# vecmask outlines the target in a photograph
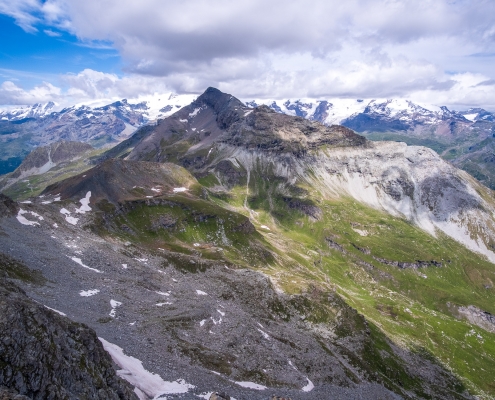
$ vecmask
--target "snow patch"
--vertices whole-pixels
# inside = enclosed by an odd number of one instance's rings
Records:
[[[103,272],[99,270],[88,266],[84,264],[80,258],[74,257],[68,257],[72,260],[78,264],[85,268],[99,273],[103,273]]]
[[[262,330],[258,328],[257,329],[262,335],[266,340],[270,340],[270,336],[267,333]]]
[[[99,338],[102,343],[104,348],[110,355],[115,363],[122,369],[117,371],[118,376],[126,380],[149,398],[154,399],[159,399],[162,395],[187,393],[191,389],[196,387],[182,379],[174,381],[165,381],[157,374],[152,373],[143,368],[141,361],[133,357],[125,355],[122,348],[103,339]]]
[[[91,289],[93,290],[82,291],[78,294],[83,297],[89,297],[95,295],[101,291],[97,289]]]
[[[109,314],[110,316],[114,318],[116,315],[116,308],[122,305],[122,303],[112,299],[111,298],[110,302],[112,309]]]
[[[63,207],[60,211],[60,213],[64,215],[67,222],[73,225],[76,225],[79,219],[71,216],[71,212],[64,208]]]
[[[175,193],[184,192],[188,190],[188,189],[184,187],[180,187],[178,188],[174,188],[173,191]]]
[[[473,113],[475,114],[469,114],[463,115],[464,117],[465,118],[472,122],[474,122],[476,118],[478,115],[478,113]]]
[[[170,296],[170,293],[168,292],[155,291],[157,292],[154,292],[160,295],[166,296]]]
[[[193,112],[189,114],[189,117],[193,118],[198,114],[201,109],[202,108],[196,108]]]
[[[301,390],[304,392],[309,392],[313,390],[314,389],[314,385],[309,378],[306,377],[307,381],[307,383]]]
[[[269,227],[265,225],[261,225],[260,228],[267,230],[271,231],[270,230],[270,228]]]
[[[186,119],[179,119],[179,121],[183,123],[187,123],[189,121]]]
[[[31,214],[35,216],[37,215],[37,214],[31,211],[26,211],[21,209],[20,208],[16,217],[19,222],[24,225],[30,226],[41,225],[36,221],[31,221],[27,219],[22,215],[25,214]],[[40,217],[39,219],[41,220],[44,218]]]
[[[209,295],[205,292],[200,290],[196,290],[197,295]]]
[[[170,305],[173,303],[169,302],[164,302],[160,303],[156,303],[155,305],[160,307],[166,305]]]
[[[122,264],[122,267],[125,269],[129,268],[128,267],[128,265],[126,264]]]
[[[55,309],[49,307],[45,305],[43,306],[48,309],[57,313],[62,316],[66,316],[66,314],[62,312]]]
[[[80,208],[76,208],[75,212],[78,213],[83,214],[87,212],[91,211],[91,207],[89,207],[89,203],[91,195],[91,191],[88,191],[85,197],[79,201],[81,203],[81,207]]]
[[[206,324],[207,319],[202,320],[200,321],[200,325],[201,327],[204,326],[205,322]]]
[[[266,390],[267,388],[267,387],[262,385],[247,381],[232,381],[236,384],[242,387],[251,389],[260,390]]]

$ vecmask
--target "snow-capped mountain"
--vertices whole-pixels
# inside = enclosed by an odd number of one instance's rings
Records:
[[[402,99],[342,99],[336,98],[318,99],[303,98],[299,99],[257,99],[244,101],[248,107],[266,105],[277,112],[320,122],[327,125],[341,124],[372,139],[405,141],[410,144],[421,144],[432,148],[445,158],[474,175],[486,185],[495,188],[495,174],[485,160],[491,160],[493,135],[495,131],[495,114],[479,108],[472,108],[465,111],[453,111],[444,106],[421,104]],[[0,111],[0,174],[13,171],[33,148],[62,140],[83,142],[99,147],[115,144],[127,138],[142,126],[170,116],[197,98],[195,94],[178,95],[173,92],[117,101],[75,105],[61,110],[54,102]],[[471,154],[475,150],[477,160],[473,164]]]
[[[282,113],[289,115],[302,117],[311,120],[315,120],[328,125],[339,124],[351,115],[363,112],[369,102],[361,99],[333,99],[320,100],[306,99],[263,100],[258,99],[245,102],[247,106],[254,107],[264,104],[276,111]]]
[[[83,142],[88,143],[95,147],[100,147],[117,143],[127,138],[139,128],[145,124],[154,123],[157,119],[169,116],[194,99],[195,95],[177,95],[169,93],[164,95],[157,95],[131,100],[125,99],[108,104],[76,105],[61,109],[53,102],[0,111],[0,174],[13,171],[30,151],[39,146],[45,146],[62,140]]]
[[[31,106],[26,106],[22,107],[3,110],[0,110],[0,120],[7,121],[17,121],[28,118],[41,118],[47,116],[55,110],[56,106],[55,102],[49,102],[45,104],[37,103]]]
[[[473,108],[466,111],[453,111],[444,106],[437,106],[429,104],[420,104],[404,99],[327,99],[323,100],[307,99],[261,100],[257,99],[245,102],[247,106],[254,107],[264,104],[278,112],[321,122],[328,125],[335,124],[341,124],[353,128],[354,124],[359,132],[373,131],[377,123],[381,124],[381,128],[388,128],[398,130],[406,130],[413,126],[420,125],[431,125],[438,124],[448,119],[455,119],[464,123],[475,122],[479,120],[488,121],[494,121],[494,114],[479,108]],[[367,120],[371,126],[366,125]]]

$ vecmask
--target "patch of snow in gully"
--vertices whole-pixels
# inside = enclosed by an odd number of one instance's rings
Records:
[[[117,371],[117,374],[145,394],[148,398],[155,399],[168,394],[180,394],[189,392],[190,389],[195,389],[194,385],[187,383],[184,379],[179,379],[175,381],[165,381],[157,374],[151,373],[144,368],[141,361],[133,357],[125,355],[122,348],[103,339],[99,338],[102,343],[104,348],[110,355],[115,363],[122,369]]]

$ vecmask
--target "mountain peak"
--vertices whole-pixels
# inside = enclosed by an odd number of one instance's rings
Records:
[[[206,105],[211,107],[217,112],[221,111],[227,107],[233,108],[238,107],[244,108],[246,106],[242,102],[233,96],[229,94],[223,92],[213,87],[208,87],[203,94],[198,97],[194,103],[198,103]]]

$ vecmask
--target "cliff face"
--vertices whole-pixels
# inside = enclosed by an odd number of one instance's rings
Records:
[[[110,357],[104,350],[94,331],[86,326],[72,321],[34,302],[18,287],[4,278],[0,278],[0,364],[0,398],[61,399],[138,399],[131,389],[116,376]]]

